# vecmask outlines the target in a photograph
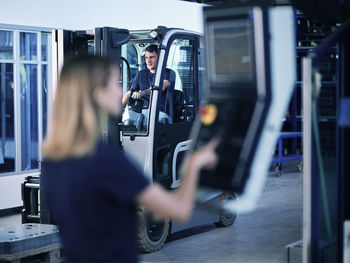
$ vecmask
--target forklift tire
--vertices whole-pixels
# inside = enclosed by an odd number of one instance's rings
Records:
[[[147,219],[145,220],[140,220],[140,222],[137,233],[137,239],[138,251],[142,253],[151,253],[160,250],[163,246],[169,234],[170,226],[170,221],[166,219],[167,220],[155,220],[146,215]],[[137,213],[144,213],[144,209],[142,212],[141,208]]]
[[[224,227],[232,226],[233,225],[235,221],[237,216],[235,213],[222,209],[221,208],[219,220],[216,224],[217,226]],[[236,199],[235,193],[225,192],[223,198],[223,202]]]

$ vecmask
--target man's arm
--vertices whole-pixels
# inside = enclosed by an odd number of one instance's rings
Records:
[[[122,106],[125,107],[126,105],[127,103],[128,105],[130,93],[131,91],[130,90],[126,92],[122,98]]]
[[[170,85],[171,87],[171,82],[168,80],[164,79],[163,84],[162,91],[166,90]]]
[[[122,99],[122,104],[124,108],[129,101],[130,94],[133,90],[132,98],[135,99],[139,99],[140,97],[140,96],[139,92],[135,92],[140,89],[139,86],[138,82],[139,82],[139,71],[134,78],[132,82],[132,84],[130,90],[125,93]]]
[[[175,81],[175,73],[174,71],[167,68],[166,68],[164,76],[164,78],[162,90],[163,91],[165,90],[172,85]]]

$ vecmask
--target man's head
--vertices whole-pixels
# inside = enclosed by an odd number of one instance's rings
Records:
[[[154,73],[157,65],[158,53],[158,49],[157,45],[152,44],[148,46],[147,47],[145,50],[145,57],[146,65],[149,71],[150,71],[153,73]]]

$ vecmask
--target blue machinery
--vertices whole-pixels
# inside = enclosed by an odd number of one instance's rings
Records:
[[[303,262],[350,262],[350,241],[349,221],[350,217],[349,210],[349,137],[349,130],[350,124],[349,119],[350,111],[348,102],[350,95],[348,70],[350,61],[349,50],[350,43],[349,39],[350,21],[347,21],[303,60],[303,95],[304,125],[303,129],[304,139],[304,177],[303,250]],[[322,149],[319,131],[318,101],[321,90],[321,75],[318,71],[321,59],[335,44],[339,48],[340,66],[338,84],[336,88],[337,97],[336,120],[334,127],[336,134],[336,154],[332,159],[322,153]]]
[[[276,176],[280,176],[282,172],[282,171],[281,167],[282,163],[290,161],[302,160],[303,159],[302,155],[296,153],[294,148],[291,154],[284,154],[283,145],[283,144],[284,139],[297,138],[301,138],[303,133],[299,132],[281,132],[278,139],[278,144],[277,155],[272,159],[272,163],[276,164],[275,173]],[[301,166],[298,170],[302,170]]]

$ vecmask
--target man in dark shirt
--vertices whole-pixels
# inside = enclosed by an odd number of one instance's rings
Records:
[[[145,51],[145,56],[146,68],[138,72],[133,81],[130,90],[124,95],[123,100],[123,105],[127,104],[129,100],[130,94],[133,101],[131,104],[129,111],[129,118],[135,120],[136,126],[140,125],[139,121],[141,114],[141,110],[144,116],[143,123],[146,124],[148,119],[148,110],[142,110],[143,106],[148,105],[149,99],[150,89],[153,82],[156,70],[157,63],[158,57],[158,50],[157,46],[152,44],[147,47]],[[172,100],[171,99],[174,87],[175,77],[175,73],[171,70],[166,68],[164,72],[164,77],[163,84],[160,97],[159,110],[159,120],[166,118],[170,124],[172,121],[172,117],[171,119],[172,111],[171,113],[172,105],[168,102]]]

